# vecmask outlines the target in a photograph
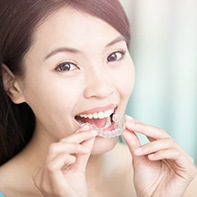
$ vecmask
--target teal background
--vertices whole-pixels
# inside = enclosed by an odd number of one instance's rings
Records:
[[[0,193],[0,197],[5,197],[1,192]]]
[[[136,69],[136,84],[127,109],[128,114],[141,121],[162,128],[173,137],[176,142],[181,146],[194,158],[197,163],[197,85],[197,0],[121,0],[129,18],[131,25],[132,38],[131,43],[131,53]],[[143,143],[147,142],[142,136],[141,138]]]

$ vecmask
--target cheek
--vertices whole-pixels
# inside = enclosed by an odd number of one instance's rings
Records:
[[[39,106],[45,110],[55,114],[60,113],[60,114],[64,113],[70,113],[72,109],[75,104],[76,92],[75,92],[71,89],[64,86],[58,86],[57,84],[55,85],[50,85],[43,90],[42,88],[37,94],[38,104],[37,106]]]
[[[35,82],[35,80],[33,84],[30,80],[26,82],[25,87],[29,87],[23,90],[24,96],[26,100],[26,101],[30,106],[36,115],[39,119],[45,117],[53,116],[53,113],[57,118],[57,113],[59,117],[67,114],[72,112],[73,106],[75,105],[75,101],[77,97],[77,91],[74,91],[70,84],[65,82],[65,80],[60,80],[56,78],[56,79],[51,76],[52,77],[46,78],[41,78],[40,76],[40,80],[37,79],[38,83]]]
[[[35,115],[37,120],[38,120],[37,125],[40,129],[39,125],[42,125],[42,129],[43,128],[49,133],[56,136],[58,139],[66,136],[70,133],[71,133],[75,130],[75,126],[73,122],[73,108],[75,107],[76,103],[77,96],[75,91],[69,87],[65,85],[61,85],[57,83],[53,84],[48,83],[47,87],[45,83],[41,83],[39,87],[31,87],[31,88],[28,92],[27,99],[27,103],[29,104],[33,111]],[[54,130],[57,131],[55,135],[54,133]]]
[[[133,90],[135,82],[135,69],[133,63],[128,63],[125,68],[121,70],[118,76],[118,79],[115,81],[117,81],[116,86],[117,86],[122,98],[128,100],[129,97]]]

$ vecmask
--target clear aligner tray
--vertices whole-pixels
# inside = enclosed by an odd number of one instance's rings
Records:
[[[114,114],[112,118],[112,119],[114,123],[114,129],[111,131],[104,131],[104,129],[100,128],[98,128],[94,125],[89,125],[90,127],[90,129],[92,129],[96,131],[97,131],[99,137],[100,136],[104,138],[112,138],[117,137],[123,134],[123,133],[125,129],[125,122],[124,117],[125,116],[121,115]]]

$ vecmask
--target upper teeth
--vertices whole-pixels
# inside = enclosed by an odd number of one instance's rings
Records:
[[[108,110],[107,110],[103,112],[94,113],[92,114],[84,114],[78,115],[82,118],[86,118],[93,119],[91,118],[97,119],[101,119],[106,118],[113,114],[114,110],[112,109]]]

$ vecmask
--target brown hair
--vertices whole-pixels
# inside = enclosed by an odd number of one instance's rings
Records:
[[[123,8],[118,0],[0,0],[0,65],[6,64],[11,71],[18,77],[24,77],[25,73],[23,62],[23,58],[28,51],[33,41],[33,34],[39,24],[51,14],[56,11],[65,7],[69,6],[80,11],[82,11],[99,18],[105,21],[112,26],[125,37],[127,44],[129,44],[130,38],[129,24]],[[1,152],[0,157],[0,165],[4,163],[23,149],[29,141],[33,133],[35,122],[34,114],[28,105],[25,103],[17,105],[11,102],[4,89],[2,79],[2,66],[0,72],[0,96],[1,100],[0,109],[0,148]]]

